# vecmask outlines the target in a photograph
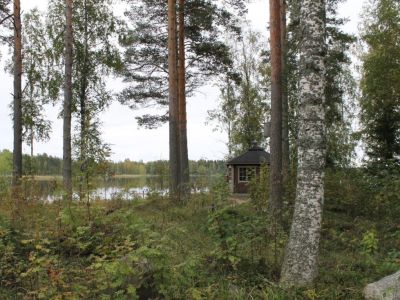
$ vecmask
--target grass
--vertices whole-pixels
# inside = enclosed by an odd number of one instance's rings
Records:
[[[60,175],[35,175],[34,177],[33,175],[33,180],[38,181],[54,181],[54,180],[58,181],[62,181],[62,176]],[[25,176],[24,178],[28,179],[32,179],[32,177],[30,176]]]
[[[117,175],[113,175],[112,178],[123,179],[128,178],[126,179],[132,178],[149,177],[158,177],[158,175],[135,174],[115,174]]]

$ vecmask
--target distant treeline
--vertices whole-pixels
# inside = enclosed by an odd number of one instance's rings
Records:
[[[110,170],[116,174],[128,174],[157,175],[161,175],[168,176],[168,161],[164,160],[153,161],[145,163],[146,162],[137,162],[127,159],[120,162],[110,162]],[[206,160],[202,159],[197,161],[189,161],[189,167],[191,175],[204,175],[223,174],[226,168],[225,161],[219,160]]]
[[[28,175],[28,174],[43,175],[62,175],[62,159],[44,154],[40,154],[33,157],[33,160],[30,156],[26,155],[23,156],[23,174]],[[8,150],[4,150],[0,152],[0,175],[11,175],[12,171],[12,152]]]
[[[118,175],[122,174],[133,175],[159,175],[168,176],[168,161],[164,160],[152,161],[153,162],[132,161],[126,158],[126,160],[118,162],[109,161],[106,169],[108,174],[114,174]],[[62,175],[62,159],[54,156],[50,156],[45,153],[43,154],[38,154],[32,158],[27,155],[23,156],[24,164],[23,174],[28,175],[28,174],[41,175]],[[201,160],[189,162],[190,172],[193,175],[204,175],[223,174],[226,168],[225,161],[219,160],[207,160],[201,159]],[[4,150],[0,152],[0,175],[11,175],[12,171],[12,152],[8,150]],[[80,169],[76,162],[73,167]]]

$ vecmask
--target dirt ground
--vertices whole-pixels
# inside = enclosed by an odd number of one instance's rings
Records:
[[[248,194],[232,194],[229,198],[229,202],[230,202],[235,205],[236,205],[248,202],[250,199]]]

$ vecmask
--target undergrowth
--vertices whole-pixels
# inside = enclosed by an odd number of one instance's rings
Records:
[[[18,201],[18,208],[8,195],[1,200],[0,225],[0,299],[362,299],[362,289],[367,283],[400,269],[400,225],[391,218],[375,218],[365,206],[365,199],[357,198],[362,194],[358,186],[352,185],[349,176],[333,173],[328,174],[326,208],[323,225],[318,278],[313,286],[301,289],[290,289],[279,286],[279,273],[287,236],[286,230],[272,231],[264,210],[259,208],[257,202],[250,201],[239,205],[230,201],[226,194],[226,187],[221,181],[208,193],[194,195],[186,206],[178,206],[166,198],[154,194],[145,200],[126,201],[119,199],[92,202],[89,219],[86,206],[78,202],[68,203],[59,202],[45,203],[34,201]],[[358,212],[355,203],[364,205]],[[347,199],[349,192],[353,200]]]

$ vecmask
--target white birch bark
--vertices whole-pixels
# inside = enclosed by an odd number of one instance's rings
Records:
[[[312,283],[317,274],[317,265],[324,194],[324,172],[326,151],[325,130],[325,99],[324,95],[325,77],[324,57],[326,52],[325,45],[325,0],[302,0],[301,11],[301,22],[302,38],[300,67],[301,73],[299,86],[300,90],[298,148],[298,162],[296,200],[292,225],[281,274],[281,282],[288,285],[303,286]]]

